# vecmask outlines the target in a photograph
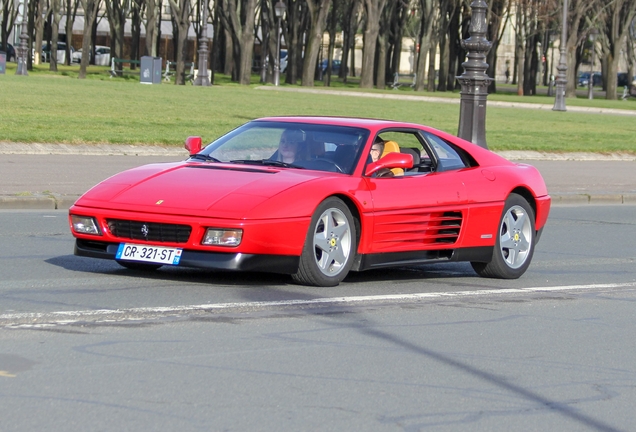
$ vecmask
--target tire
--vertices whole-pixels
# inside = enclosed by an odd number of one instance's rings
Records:
[[[163,266],[160,264],[153,264],[137,262],[127,261],[123,261],[117,260],[118,264],[128,269],[142,271],[153,271],[158,269]]]
[[[482,277],[506,279],[515,279],[524,274],[531,262],[536,242],[535,235],[535,218],[533,209],[524,198],[516,194],[511,194],[506,201],[500,221],[496,242],[490,263],[471,262],[473,269]]]
[[[354,219],[349,209],[341,199],[330,197],[321,203],[317,208],[311,220],[300,261],[298,272],[292,275],[293,280],[299,284],[324,287],[337,286],[347,275],[352,266],[357,249],[356,238],[356,227]]]

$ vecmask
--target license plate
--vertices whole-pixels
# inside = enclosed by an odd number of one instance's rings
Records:
[[[179,264],[182,252],[182,249],[157,246],[141,245],[137,244],[121,243],[119,246],[116,256],[116,260],[125,260],[156,263],[175,265]]]

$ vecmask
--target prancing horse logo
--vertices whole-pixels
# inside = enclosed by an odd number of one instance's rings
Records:
[[[147,225],[145,223],[141,228],[141,234],[145,237],[143,238],[147,238],[149,233],[149,229]]]

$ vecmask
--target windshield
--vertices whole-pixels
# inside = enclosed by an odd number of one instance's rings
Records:
[[[369,134],[368,130],[354,127],[300,123],[294,123],[267,121],[252,121],[230,132],[212,143],[202,150],[198,158],[216,162],[279,166],[291,168],[316,170],[351,174]]]

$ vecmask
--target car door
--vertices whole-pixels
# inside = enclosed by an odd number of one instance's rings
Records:
[[[415,150],[420,154],[420,165],[405,171],[403,175],[396,175],[392,177],[365,177],[373,203],[373,233],[369,253],[397,252],[448,247],[456,242],[460,231],[467,199],[465,186],[459,171],[466,165],[452,165],[448,156],[444,158],[448,163],[444,164],[434,147],[428,142],[426,137],[415,130],[401,130],[397,131],[383,131],[378,135],[385,141],[391,140],[399,144],[401,152],[406,153]]]

